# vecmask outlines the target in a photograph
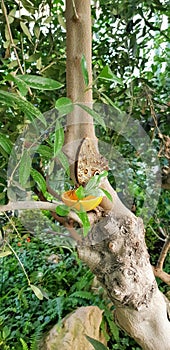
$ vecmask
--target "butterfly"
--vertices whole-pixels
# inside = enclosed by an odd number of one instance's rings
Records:
[[[99,174],[104,170],[108,170],[108,163],[106,159],[98,152],[95,146],[94,139],[92,139],[87,137],[83,139],[81,144],[78,150],[76,165],[76,179],[79,185],[84,185],[89,181],[91,177],[97,174]]]

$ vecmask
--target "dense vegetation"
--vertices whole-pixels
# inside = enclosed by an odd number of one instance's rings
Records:
[[[120,153],[124,161],[119,164],[116,158],[110,162],[109,179],[118,192],[122,201],[138,215],[142,215],[146,223],[146,238],[152,264],[156,263],[164,243],[169,234],[168,228],[170,209],[170,198],[168,184],[169,161],[170,157],[168,140],[170,118],[169,105],[169,67],[168,62],[170,53],[168,19],[168,1],[118,1],[93,0],[92,5],[93,43],[93,94],[95,102],[104,104],[104,118],[106,125],[105,129],[100,125],[96,125],[96,133],[101,143],[101,147],[114,144],[114,150]],[[0,215],[1,249],[12,249],[12,254],[1,258],[0,273],[0,346],[2,350],[23,349],[35,349],[43,331],[48,329],[77,307],[83,305],[97,305],[104,310],[104,320],[107,324],[106,338],[110,349],[139,349],[135,342],[121,333],[113,323],[108,299],[100,286],[93,288],[93,276],[82,262],[78,259],[73,241],[69,239],[67,230],[58,224],[57,217],[45,210],[43,222],[32,212],[20,221],[20,211]],[[54,108],[58,99],[66,96],[66,84],[65,80],[66,62],[64,4],[63,0],[43,1],[20,1],[15,3],[8,0],[2,2],[0,16],[1,33],[0,68],[1,83],[0,96],[0,205],[7,204],[9,199],[22,198],[26,193],[19,188],[13,190],[14,185],[7,186],[11,169],[8,168],[11,148],[19,142],[21,148],[18,154],[22,151],[22,136],[34,119],[41,128],[42,114]],[[68,174],[52,161],[54,148],[55,130],[49,129],[33,156],[30,187],[34,195],[34,199],[50,200],[56,197],[45,183],[49,175],[53,189],[58,196],[71,186]],[[155,211],[150,214],[155,191],[157,193],[156,177],[147,176],[149,155],[145,159],[135,148],[114,126],[114,121],[110,119],[109,107],[117,115],[125,113],[126,118],[138,121],[151,140],[151,149],[158,153],[164,181]],[[28,284],[37,285],[41,293],[38,298]],[[165,283],[158,279],[159,286],[164,293],[169,291]],[[34,80],[24,80],[24,74],[40,77]],[[170,269],[167,256],[164,267],[165,272],[170,273]],[[142,207],[149,192],[149,207]],[[59,160],[66,169],[66,160],[58,155]],[[21,179],[25,174],[20,170]]]

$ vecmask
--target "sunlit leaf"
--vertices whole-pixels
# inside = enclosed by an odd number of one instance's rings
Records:
[[[44,145],[40,145],[37,151],[44,157],[48,159],[52,157],[52,148],[48,147],[50,146]]]
[[[35,89],[48,90],[52,90],[61,88],[64,85],[57,81],[49,78],[45,78],[41,76],[35,75],[18,75],[18,79],[19,78],[26,83],[32,88]]]
[[[100,79],[102,79],[108,81],[112,83],[115,82],[121,85],[123,85],[123,84],[122,80],[115,75],[111,70],[109,66],[107,66],[109,65],[105,66],[98,77]]]
[[[2,338],[4,339],[8,338],[11,332],[10,328],[6,325],[5,325],[2,330]]]
[[[0,133],[0,145],[7,154],[10,154],[11,153],[12,145],[10,140],[5,135]]]
[[[37,108],[31,103],[25,100],[24,98],[20,97],[16,94],[1,90],[0,91],[0,102],[9,106],[16,108],[16,105],[22,111],[25,113],[28,118],[32,120],[33,117],[35,117],[41,121],[44,125],[46,125],[46,121],[43,115],[38,108]]]
[[[106,190],[102,188],[100,188],[101,190],[108,199],[109,199],[112,203],[113,199],[110,193]]]
[[[7,80],[15,82],[15,83],[18,87],[20,91],[20,92],[24,97],[27,93],[29,88],[28,85],[17,76],[11,75],[13,74],[8,74],[6,78]]]
[[[97,175],[95,175],[91,178],[90,179],[86,185],[85,188],[85,192],[87,196],[88,193],[92,193],[92,190],[97,189],[98,189],[98,185],[100,184],[101,178],[105,177],[109,174],[108,173],[107,171],[103,171],[101,174]],[[100,194],[101,196],[101,191]]]
[[[20,341],[22,345],[22,349],[25,350],[29,350],[27,345],[25,341],[21,338],[20,337]]]
[[[8,19],[9,24],[12,24],[14,21],[16,12],[16,8],[14,8],[9,12]]]
[[[77,211],[77,214],[82,222],[83,226],[83,236],[86,237],[89,231],[91,226],[90,227],[90,223],[88,217],[87,212],[82,210],[83,211]]]
[[[85,192],[83,186],[79,186],[76,190],[75,193],[78,198],[79,199],[83,199],[85,196]]]
[[[24,33],[28,38],[30,42],[32,42],[31,38],[31,34],[28,28],[24,22],[20,21],[20,25]]]
[[[106,101],[104,102],[106,102],[115,108],[117,112],[122,113],[122,112],[113,102],[107,95],[102,92],[101,95],[103,95]]]
[[[37,39],[39,39],[40,33],[40,29],[39,25],[35,24],[34,27],[34,32]]]
[[[66,28],[66,24],[64,20],[64,14],[62,17],[59,13],[57,17],[58,19],[58,21],[62,28],[63,27],[65,30]]]
[[[43,300],[44,297],[41,291],[37,286],[30,284],[30,286],[32,290],[36,296],[39,300]]]
[[[20,184],[24,187],[26,184],[31,172],[31,167],[32,159],[26,149],[23,153],[19,166],[19,180]]]
[[[73,110],[73,105],[72,101],[68,98],[66,97],[62,97],[57,100],[55,104],[55,108],[59,111],[59,115],[60,117],[68,114],[72,112]]]
[[[64,153],[60,151],[57,156],[57,157],[61,163],[68,176],[70,176],[69,163],[67,158]]]
[[[62,126],[59,122],[58,120],[56,123],[55,133],[54,144],[54,158],[57,155],[62,148],[64,141],[64,130]]]
[[[46,182],[44,178],[41,173],[40,173],[35,169],[31,169],[31,176],[32,176],[34,180],[37,184],[39,188],[42,192],[43,194],[46,190]]]
[[[12,253],[9,249],[9,251],[0,252],[0,258],[2,258],[12,254]]]
[[[21,0],[21,2],[25,9],[29,12],[33,14],[34,14],[35,10],[37,10],[37,9],[36,5],[34,8],[34,4],[29,0]]]
[[[58,205],[56,208],[56,213],[61,216],[67,216],[68,215],[70,210],[69,207],[63,204],[64,205]]]
[[[95,175],[97,178],[97,183],[99,184],[102,178],[103,178],[108,176],[108,172],[106,170],[102,171],[99,175]]]
[[[96,188],[97,184],[97,176],[94,176],[91,178],[90,179],[86,185],[85,188],[86,193],[88,193],[95,188]]]

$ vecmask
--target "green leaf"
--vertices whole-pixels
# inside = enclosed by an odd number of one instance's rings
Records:
[[[41,173],[40,173],[35,169],[31,169],[31,176],[32,176],[34,180],[37,184],[39,188],[42,192],[43,194],[46,190],[46,182],[44,178]]]
[[[8,154],[12,153],[11,152],[12,146],[11,142],[5,135],[0,133],[0,145],[4,151]]]
[[[100,188],[96,187],[97,188],[94,188],[87,192],[85,191],[86,196],[91,195],[95,197],[103,197],[103,192]]]
[[[9,24],[12,24],[14,21],[16,12],[16,8],[14,8],[9,12],[8,17]]]
[[[111,202],[113,201],[113,199],[110,193],[106,190],[102,188],[100,188],[100,189]]]
[[[87,68],[87,64],[86,59],[84,55],[82,55],[81,62],[81,67],[84,80],[86,86],[88,86],[89,82],[89,78]]]
[[[73,298],[80,298],[84,299],[91,300],[92,296],[91,292],[83,291],[77,291],[69,295],[70,300]]]
[[[29,0],[21,0],[21,2],[25,9],[32,14],[34,14],[35,10],[37,10],[37,7],[34,7],[34,4]]]
[[[48,146],[44,145],[40,145],[38,148],[37,152],[38,152],[44,157],[48,159],[50,159],[52,156],[52,149]]]
[[[9,106],[16,108],[16,106],[22,110],[31,121],[33,116],[40,120],[46,127],[46,122],[45,118],[38,108],[37,108],[32,104],[24,99],[25,98],[20,97],[13,93],[5,92],[7,91],[0,90],[0,102]]]
[[[61,151],[60,151],[57,156],[57,157],[62,165],[68,176],[70,176],[70,172],[68,159],[67,158],[63,152]]]
[[[22,349],[25,350],[29,350],[27,345],[25,341],[21,338],[20,337],[20,341],[22,345]]]
[[[2,258],[12,254],[12,252],[10,251],[3,251],[5,252],[0,252],[0,258]]]
[[[82,210],[83,211],[76,211],[77,214],[82,222],[83,226],[83,233],[84,237],[86,237],[89,231],[91,226],[90,227],[90,223],[88,217],[87,212],[86,212]]]
[[[6,326],[4,326],[2,330],[2,337],[3,339],[7,339],[11,332],[11,330]]]
[[[41,291],[37,286],[30,284],[30,286],[32,290],[36,296],[39,300],[43,300],[44,297]]]
[[[57,155],[62,148],[64,141],[64,130],[62,126],[59,122],[58,120],[56,123],[55,133],[54,144],[54,158]]]
[[[72,112],[74,108],[73,109],[73,104],[71,100],[72,99],[70,99],[66,97],[62,97],[57,100],[55,104],[55,108],[59,111],[59,117],[61,117],[68,114]]]
[[[113,102],[109,97],[102,92],[101,91],[101,95],[103,95],[105,99],[108,103],[109,104],[115,108],[117,112],[122,114],[122,112]]]
[[[65,17],[63,13],[63,15],[58,14],[58,16],[57,16],[59,24],[65,29],[66,29]]]
[[[26,149],[23,153],[19,166],[19,181],[22,186],[25,187],[26,184],[31,172],[31,168],[32,160]]]
[[[98,113],[87,106],[82,104],[77,103],[78,106],[80,107],[93,117],[96,122],[100,125],[106,130],[106,128],[105,123],[103,119]]]
[[[52,174],[54,170],[55,162],[54,160],[53,160],[49,162],[48,167],[48,175],[51,175]]]
[[[100,342],[97,340],[88,336],[89,335],[85,335],[86,339],[91,343],[95,350],[108,350],[108,348]]]
[[[17,77],[19,76],[15,76],[12,74],[8,74],[6,78],[6,80],[16,82],[14,83],[18,86],[18,90],[19,89],[21,94],[24,96],[27,94],[28,90],[28,88],[29,88],[27,84],[19,78]]]
[[[83,199],[85,196],[85,192],[83,186],[79,186],[75,192],[76,196],[77,194],[78,199]]]
[[[98,77],[100,79],[102,79],[108,81],[112,83],[115,82],[121,85],[123,85],[123,84],[122,80],[115,75],[111,70],[109,66],[107,66],[109,65],[105,66]]]
[[[40,33],[40,29],[39,25],[35,24],[34,27],[34,33],[37,39],[39,39]]]
[[[91,192],[95,189],[99,190],[98,189],[98,186],[102,177],[107,177],[108,173],[107,171],[104,171],[98,175],[94,175],[89,181],[86,185],[85,187],[85,191],[86,195],[91,194]],[[101,191],[100,194],[101,196]]]
[[[34,89],[49,90],[59,89],[59,88],[63,87],[63,84],[59,83],[59,82],[49,78],[45,78],[41,76],[31,75],[18,75],[18,79],[19,78],[27,84],[32,88]]]
[[[91,178],[90,179],[86,185],[85,188],[86,195],[92,191],[93,189],[97,187],[97,183],[98,179],[96,175],[95,175]]]
[[[71,209],[67,206],[63,204],[64,205],[58,205],[56,208],[56,213],[61,216],[67,216],[69,214],[70,210]]]
[[[32,39],[31,34],[28,28],[24,22],[20,21],[20,25],[24,33],[28,38],[30,42],[32,42],[31,37]]]
[[[105,170],[103,171],[98,175],[94,175],[97,177],[97,183],[99,184],[101,180],[101,178],[106,177],[108,176],[108,172]]]

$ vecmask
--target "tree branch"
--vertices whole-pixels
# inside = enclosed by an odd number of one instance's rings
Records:
[[[166,257],[170,248],[170,237],[168,236],[162,248],[157,264],[154,268],[153,266],[154,275],[159,278],[165,283],[168,285],[170,285],[170,275],[164,271],[163,270],[163,265]]]
[[[6,205],[1,205],[0,208],[0,212],[3,212],[15,210],[48,210],[54,212],[56,211],[56,208],[57,206],[62,204],[62,202],[51,202],[53,203],[42,201],[19,201],[15,202],[10,202]],[[81,221],[76,213],[72,211],[71,210],[68,216],[75,221],[82,225]]]
[[[158,260],[156,267],[157,269],[161,269],[162,271],[163,267],[164,261],[170,248],[170,238],[169,235],[166,239],[165,243],[164,244]]]

